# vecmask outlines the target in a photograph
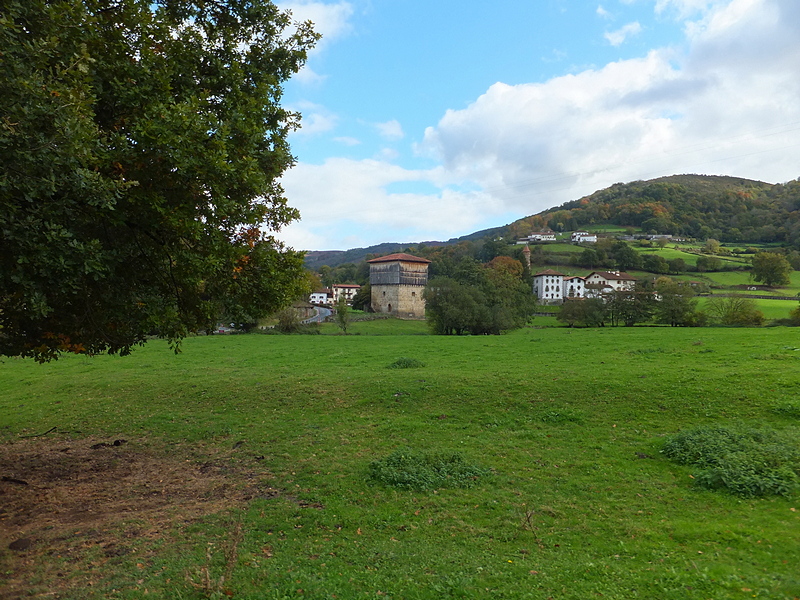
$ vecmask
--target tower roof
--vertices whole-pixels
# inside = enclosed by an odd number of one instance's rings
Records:
[[[406,262],[412,262],[428,264],[432,261],[423,258],[404,253],[397,253],[369,260],[368,259],[367,263],[393,262],[397,261]]]

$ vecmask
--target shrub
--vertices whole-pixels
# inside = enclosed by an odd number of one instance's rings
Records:
[[[668,440],[661,452],[667,457],[680,464],[698,467],[703,470],[694,478],[698,485],[712,489],[725,489],[734,494],[745,497],[769,495],[789,495],[796,489],[800,472],[800,451],[796,443],[770,429],[732,429],[721,427],[701,427],[696,429],[679,433]]]
[[[386,368],[402,369],[415,368],[420,368],[425,366],[424,363],[416,359],[405,357],[400,357]]]
[[[472,487],[478,478],[487,474],[488,470],[466,462],[460,453],[437,453],[417,452],[407,448],[402,448],[396,450],[384,459],[372,462],[369,466],[368,478],[374,482],[403,489],[416,490],[427,490],[439,488],[459,488]]]
[[[575,422],[577,423],[581,421],[581,416],[569,411],[563,411],[551,410],[542,414],[540,418],[543,423],[554,423]]]

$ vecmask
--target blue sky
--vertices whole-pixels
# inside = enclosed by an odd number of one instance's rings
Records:
[[[298,163],[282,180],[290,204],[301,210],[302,219],[277,234],[290,246],[306,250],[345,249],[389,241],[404,242],[444,240],[513,221],[618,182],[686,172],[737,175],[776,183],[800,177],[800,3],[796,0],[608,0],[602,3],[579,0],[500,0],[483,6],[451,1],[383,0],[296,1],[279,3],[300,20],[311,19],[324,37],[303,70],[285,86],[284,104],[303,113],[303,127],[290,138]]]

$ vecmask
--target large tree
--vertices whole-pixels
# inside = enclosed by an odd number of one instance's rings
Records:
[[[758,282],[763,282],[766,286],[783,285],[788,285],[790,282],[790,275],[793,269],[790,263],[783,254],[772,252],[758,252],[753,256],[752,263],[753,263],[752,274],[753,279]]]
[[[299,217],[287,204],[277,178],[294,163],[285,136],[298,125],[299,116],[281,107],[282,83],[303,66],[307,51],[317,39],[309,23],[293,24],[290,16],[265,0],[6,0],[0,14],[0,354],[32,356],[45,361],[63,351],[126,353],[152,333],[175,341],[212,326],[219,313],[261,315],[287,304],[303,288],[302,254],[286,248],[269,233]]]
[[[671,326],[684,326],[692,324],[696,321],[696,314],[697,301],[694,297],[694,290],[690,284],[667,277],[660,277],[655,284],[658,301],[655,306],[655,318],[658,323],[667,324]]]

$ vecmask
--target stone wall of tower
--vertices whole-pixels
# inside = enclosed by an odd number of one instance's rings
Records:
[[[421,319],[425,318],[425,302],[422,296],[423,291],[427,282],[427,263],[403,262],[388,262],[370,265],[371,308],[374,312],[388,314],[402,318]]]

